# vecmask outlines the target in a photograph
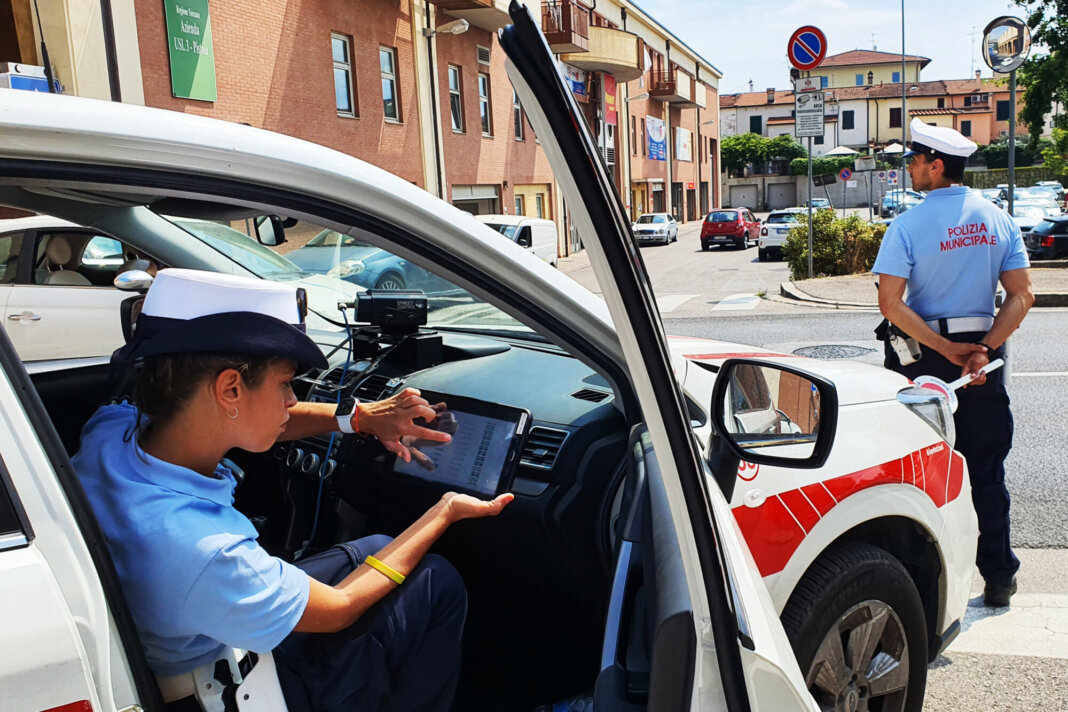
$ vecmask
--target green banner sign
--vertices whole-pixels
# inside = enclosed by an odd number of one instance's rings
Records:
[[[172,92],[175,97],[209,101],[216,101],[217,95],[214,58],[208,0],[164,0],[172,87]]]

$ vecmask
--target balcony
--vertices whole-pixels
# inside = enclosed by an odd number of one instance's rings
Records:
[[[684,72],[679,71],[673,66],[668,70],[656,71],[652,73],[652,79],[649,92],[651,97],[663,101],[674,104],[681,108],[689,108],[698,106],[693,100],[694,90],[694,79]]]
[[[493,32],[511,23],[507,0],[427,0],[436,8],[455,18],[467,20],[471,25],[488,31]]]
[[[542,28],[551,50],[556,53],[586,52],[589,47],[589,24],[590,16],[587,8],[571,0],[558,0],[554,2],[545,2],[542,6]]]
[[[590,26],[588,30],[588,51],[581,53],[567,53],[560,56],[561,61],[586,71],[611,73],[617,81],[627,82],[638,78],[642,75],[644,66],[643,55],[644,43],[637,35],[608,27]]]

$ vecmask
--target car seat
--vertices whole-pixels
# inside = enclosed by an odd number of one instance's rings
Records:
[[[50,238],[45,249],[46,262],[43,276],[38,270],[37,284],[73,286],[92,286],[90,280],[82,274],[70,269],[65,269],[72,260],[73,252],[70,243],[66,237],[55,235]]]

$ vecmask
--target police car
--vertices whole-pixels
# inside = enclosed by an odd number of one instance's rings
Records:
[[[337,331],[314,331],[332,365],[302,379],[301,397],[316,400],[342,393],[375,399],[406,385],[528,410],[534,420],[512,486],[518,498],[499,518],[449,532],[439,548],[462,572],[471,597],[458,709],[524,709],[591,691],[597,708],[720,710],[916,709],[923,697],[926,666],[959,630],[970,584],[976,532],[963,459],[952,450],[952,420],[946,403],[892,373],[859,364],[816,361],[720,341],[665,339],[647,276],[592,139],[533,20],[519,6],[502,34],[510,75],[568,200],[604,295],[604,301],[466,214],[378,168],[323,147],[242,126],[128,105],[0,90],[0,205],[40,211],[82,224],[131,207],[238,221],[252,215],[280,215],[354,236],[402,256],[458,287],[432,306],[414,344],[379,360],[382,343],[349,352]],[[163,709],[98,528],[69,462],[82,422],[113,390],[106,362],[79,359],[23,367],[6,337],[0,340],[0,454],[0,661],[0,695],[8,709]],[[232,453],[245,475],[234,504],[257,523],[264,547],[285,558],[365,531],[395,532],[441,490],[396,473],[375,443],[347,437],[290,442],[266,454]],[[229,689],[240,707],[270,710],[270,655],[261,654],[256,668],[203,679],[203,709],[221,709],[213,691]],[[342,323],[336,304],[309,306]]]

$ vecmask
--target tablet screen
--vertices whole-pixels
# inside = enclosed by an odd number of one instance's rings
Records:
[[[441,397],[448,407],[428,427],[450,433],[453,439],[445,445],[418,439],[408,444],[412,452],[412,461],[407,463],[398,457],[394,462],[394,472],[439,483],[448,488],[476,493],[485,497],[492,497],[509,487],[528,419],[526,411],[485,404],[486,408],[504,412],[490,413],[475,413],[470,410],[478,402],[447,396]]]

